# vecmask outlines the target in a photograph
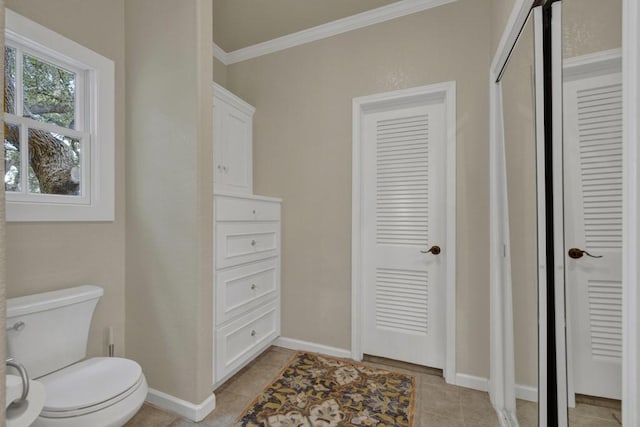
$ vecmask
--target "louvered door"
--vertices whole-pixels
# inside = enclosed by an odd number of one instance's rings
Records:
[[[420,253],[433,245],[442,245],[444,209],[444,115],[442,103],[367,114],[364,119],[363,174],[364,244],[363,256],[365,297],[363,353],[440,368],[444,365],[444,284],[440,281],[443,256]]]
[[[566,258],[567,298],[567,309],[569,320],[569,344],[572,350],[569,359],[569,366],[573,373],[575,393],[619,399],[621,395],[622,315],[621,296],[622,222],[622,93],[620,74],[585,78],[565,84],[564,138],[565,156],[565,244],[567,249],[574,247],[586,250],[591,254],[603,258],[592,258],[586,255],[579,259]]]

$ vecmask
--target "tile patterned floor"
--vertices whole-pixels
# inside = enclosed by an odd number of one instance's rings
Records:
[[[204,420],[199,423],[192,422],[145,404],[139,412],[125,427],[228,427],[245,408],[274,378],[291,359],[296,352],[278,347],[271,347],[253,362],[228,381],[216,391],[216,409]],[[390,367],[381,363],[365,362],[370,365],[391,369],[416,376],[416,403],[414,427],[493,427],[499,424],[487,393],[446,384],[442,378],[431,373],[418,372],[396,367]],[[570,410],[570,427],[620,427],[620,410],[601,407],[579,402],[575,408]],[[521,427],[537,427],[537,404],[519,400],[517,404],[517,413]]]
[[[199,423],[194,423],[145,404],[139,412],[125,427],[187,427],[191,426],[214,427],[228,427],[245,408],[274,378],[291,359],[295,352],[279,347],[271,347],[247,367],[216,390],[216,409],[204,420]],[[499,426],[497,418],[486,393],[446,384],[442,378],[430,374],[418,373],[395,367],[391,368],[378,363],[366,363],[368,364],[407,373],[416,376],[416,403],[414,427],[490,427]]]
[[[575,408],[569,408],[569,427],[621,427],[621,410],[604,407],[591,404],[578,402]],[[517,415],[520,427],[538,427],[537,403],[517,400]]]

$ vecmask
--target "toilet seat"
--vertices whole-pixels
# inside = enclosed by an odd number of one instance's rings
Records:
[[[59,418],[76,417],[92,413],[113,405],[125,399],[136,391],[145,382],[141,367],[132,360],[120,358],[106,358],[102,357],[88,359],[37,379],[46,387],[47,397],[44,408],[40,416],[44,418]]]

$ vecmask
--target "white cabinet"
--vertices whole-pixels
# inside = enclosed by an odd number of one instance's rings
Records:
[[[281,200],[253,195],[252,131],[254,108],[227,90],[213,83],[214,107],[213,151],[214,183],[214,298],[213,383],[216,388],[266,349],[280,334],[280,258]]]
[[[214,145],[213,149],[214,181],[214,192],[228,192],[240,194],[252,194],[252,145],[253,141],[252,130],[255,108],[222,87],[213,82],[214,110],[213,131]]]
[[[226,193],[216,193],[214,197],[215,224],[214,231],[215,248],[214,331],[214,387],[218,386],[252,360],[271,344],[280,334],[280,259],[281,199]]]

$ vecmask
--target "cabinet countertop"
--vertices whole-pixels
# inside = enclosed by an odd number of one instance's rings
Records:
[[[224,197],[252,200],[269,202],[282,203],[282,198],[264,196],[249,194],[228,193],[226,192],[215,192],[213,197],[219,197],[217,196]]]

